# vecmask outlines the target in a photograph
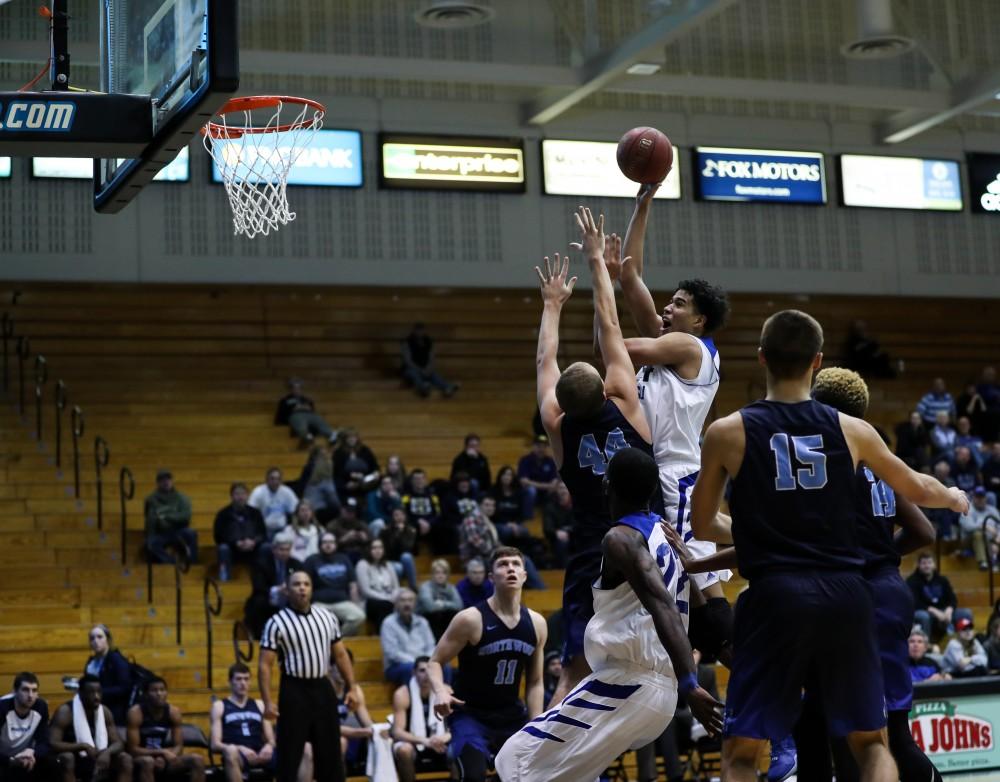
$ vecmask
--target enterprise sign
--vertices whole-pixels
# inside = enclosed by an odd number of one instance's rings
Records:
[[[697,196],[704,200],[751,201],[822,204],[826,202],[824,159],[822,153],[794,151],[698,147],[694,150]]]
[[[490,138],[409,136],[384,134],[380,136],[381,154],[381,183],[388,188],[452,189],[511,192],[524,192],[525,182],[523,144],[520,140]]]
[[[11,176],[11,157],[0,157],[0,178],[6,178]]]
[[[847,206],[945,211],[961,211],[963,206],[959,167],[956,161],[913,158],[858,155],[842,155],[840,159],[843,203]]]
[[[614,197],[634,198],[640,186],[626,177],[618,167],[616,156],[617,142],[601,142],[546,139],[541,142],[545,193],[551,195]],[[674,165],[655,195],[656,199],[679,199],[681,195],[679,168],[679,150],[674,147]]]
[[[32,175],[38,178],[50,178],[92,180],[94,175],[94,160],[89,158],[45,157],[34,157],[32,161]],[[178,154],[175,159],[157,173],[153,181],[186,182],[189,178],[189,150],[186,146]],[[124,159],[120,159],[118,164],[125,163]]]
[[[363,164],[361,150],[361,135],[359,131],[326,129],[317,131],[291,167],[288,178],[288,185],[330,186],[335,187],[361,187],[363,183]],[[265,156],[271,158],[279,165],[281,160],[292,153],[287,141],[280,138],[283,134],[265,134],[256,139],[258,144],[248,144],[244,147],[241,142],[228,142],[224,140],[214,140],[213,144],[224,144],[223,154],[228,165],[235,165],[239,177],[246,180],[258,180],[250,174],[252,170],[259,170],[260,158]],[[212,160],[212,181],[219,183],[223,182],[217,164]]]
[[[1000,215],[1000,154],[969,153],[967,158],[969,181],[971,191],[970,198],[972,212]]]

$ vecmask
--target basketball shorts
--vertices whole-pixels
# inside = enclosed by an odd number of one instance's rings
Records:
[[[688,548],[696,560],[716,553],[716,546],[714,542],[695,540],[691,527],[690,517],[691,513],[691,494],[699,472],[698,466],[684,465],[660,466],[660,481],[664,504],[666,520],[681,534]],[[733,573],[727,569],[723,571],[691,574],[690,578],[692,583],[697,589],[702,590],[720,581],[728,581]]]
[[[727,692],[724,736],[778,740],[790,735],[801,711],[802,691],[807,679],[816,683],[830,735],[838,738],[852,732],[877,730],[886,726],[884,687],[877,646],[872,591],[860,573],[834,571],[809,573],[777,573],[754,579],[737,600],[734,625],[734,661]]]
[[[599,576],[603,554],[599,545],[579,552],[572,556],[567,565],[564,580],[562,615],[564,635],[562,662],[565,666],[574,657],[584,653],[584,636],[587,624],[594,614],[592,586]]]
[[[449,753],[454,758],[459,758],[466,747],[471,747],[492,761],[502,745],[525,724],[526,716],[522,709],[513,714],[479,714],[461,710],[453,713],[449,718],[448,725],[452,736],[449,746]]]
[[[896,568],[889,566],[867,576],[873,595],[877,641],[885,689],[886,708],[890,711],[909,710],[912,702],[913,692],[908,650],[908,638],[913,621],[914,605],[911,591]]]
[[[496,758],[496,770],[502,782],[589,782],[596,779],[622,753],[648,744],[660,736],[673,717],[677,702],[677,680],[640,667],[628,666],[603,669],[588,676],[556,707],[531,720],[505,743]]]

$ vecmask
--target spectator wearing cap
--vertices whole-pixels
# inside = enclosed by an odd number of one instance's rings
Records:
[[[991,563],[996,563],[998,550],[998,536],[1000,536],[1000,514],[996,508],[988,504],[986,489],[982,486],[976,486],[971,493],[971,502],[968,513],[959,516],[959,526],[961,534],[961,541],[963,548],[971,548],[979,564],[980,570],[987,570]]]
[[[291,435],[298,437],[304,447],[312,443],[317,435],[326,438],[331,444],[337,440],[337,433],[316,410],[314,401],[303,393],[303,381],[298,378],[289,378],[288,383],[288,393],[278,403],[274,421],[275,425],[289,425]]]
[[[942,672],[940,664],[927,654],[929,642],[927,634],[919,625],[915,625],[911,630],[908,640],[908,661],[911,680],[914,684],[924,681],[937,681],[950,679],[950,675]]]
[[[264,483],[256,486],[251,493],[248,501],[249,505],[260,511],[264,518],[266,528],[269,539],[273,539],[276,534],[285,528],[291,515],[296,509],[299,499],[293,490],[283,483],[281,470],[276,467],[272,467],[267,470]]]
[[[231,570],[234,562],[251,563],[260,545],[266,541],[267,537],[266,527],[261,512],[248,504],[249,490],[243,482],[232,483],[230,490],[231,503],[217,512],[213,527],[213,537],[216,544],[219,567],[219,579],[224,582],[229,580]]]
[[[476,433],[470,433],[465,436],[464,449],[453,459],[450,478],[454,480],[456,474],[463,473],[468,475],[473,488],[476,493],[484,491],[490,486],[492,481],[491,472],[488,459],[481,451],[481,439]]]
[[[939,421],[938,414],[944,412],[947,416],[947,420],[954,420],[956,413],[956,407],[952,395],[948,392],[943,378],[933,378],[931,389],[920,400],[917,405],[917,410],[927,426],[933,426]]]
[[[517,476],[523,492],[523,518],[528,519],[532,517],[536,506],[545,504],[560,482],[557,465],[549,452],[549,438],[545,434],[535,436],[531,451],[518,461]]]
[[[422,322],[417,322],[401,345],[402,374],[405,380],[412,385],[422,398],[430,395],[432,387],[439,389],[446,398],[452,396],[458,389],[458,385],[447,380],[440,375],[435,367],[433,341]]]
[[[961,617],[955,623],[957,637],[950,640],[945,650],[942,665],[943,669],[954,678],[965,678],[986,675],[988,660],[985,650],[975,636],[973,621],[970,617]]]
[[[494,586],[492,580],[487,577],[484,561],[478,557],[473,557],[465,564],[465,577],[458,582],[455,587],[462,600],[463,606],[467,608],[479,604],[494,594]]]
[[[372,537],[368,524],[361,519],[359,513],[359,504],[356,497],[348,497],[343,503],[340,516],[327,528],[336,535],[339,550],[348,556],[354,564],[358,562]]]
[[[160,469],[156,475],[156,490],[144,500],[145,529],[147,552],[154,562],[167,563],[174,563],[174,556],[167,551],[168,547],[187,549],[189,562],[197,562],[197,533],[190,527],[192,508],[189,498],[175,488],[172,473],[166,469]]]

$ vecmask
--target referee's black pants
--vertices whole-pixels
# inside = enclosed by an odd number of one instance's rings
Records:
[[[340,731],[337,699],[329,678],[306,679],[283,676],[280,684],[277,731],[277,782],[295,782],[306,742],[311,742],[314,761],[314,779],[322,781],[343,782],[345,775],[341,754]]]

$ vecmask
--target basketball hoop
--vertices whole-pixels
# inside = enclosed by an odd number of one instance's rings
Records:
[[[213,119],[202,130],[204,146],[215,161],[226,189],[233,213],[234,234],[243,234],[249,238],[275,230],[295,219],[296,214],[288,209],[287,181],[292,166],[311,142],[315,132],[322,127],[325,109],[322,104],[308,98],[281,96],[254,96],[230,99],[217,113],[218,119]]]

